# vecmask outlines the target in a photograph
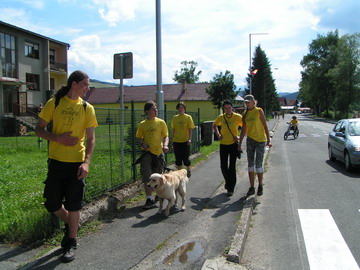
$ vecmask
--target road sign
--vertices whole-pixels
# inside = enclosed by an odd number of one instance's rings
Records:
[[[120,79],[125,78],[123,79],[132,78],[133,76],[133,55],[130,51],[126,53],[122,53],[114,54],[114,59],[113,78],[116,79]],[[121,70],[123,70],[122,75],[121,77]],[[121,64],[121,60],[122,58],[122,62]]]

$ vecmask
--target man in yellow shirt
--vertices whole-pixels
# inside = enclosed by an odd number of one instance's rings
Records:
[[[85,102],[81,97],[85,96],[89,88],[89,78],[87,74],[81,71],[75,71],[69,77],[66,85],[56,92],[54,97],[48,101],[42,110],[39,114],[39,119],[35,131],[36,135],[49,141],[48,162],[48,172],[44,190],[45,204],[46,209],[60,218],[65,224],[65,233],[61,243],[63,250],[62,261],[69,262],[75,258],[75,251],[77,247],[76,238],[80,217],[80,210],[82,207],[85,188],[85,183],[84,178],[88,175],[90,162],[95,146],[95,129],[98,125],[93,106]],[[52,123],[52,131],[47,131],[46,128],[51,121]]]
[[[152,173],[162,173],[164,169],[164,160],[163,153],[168,153],[168,129],[165,121],[157,117],[158,110],[155,101],[148,101],[144,106],[144,111],[146,115],[146,120],[141,121],[136,132],[136,139],[143,151],[143,156],[141,160],[141,173],[144,184],[144,187],[146,195],[146,200],[144,208],[148,209],[156,203],[152,198],[152,192],[147,184]]]

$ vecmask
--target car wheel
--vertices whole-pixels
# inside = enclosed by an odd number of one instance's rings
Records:
[[[347,152],[345,152],[344,163],[345,161],[345,167],[347,171],[351,171],[352,169],[352,165],[350,159],[349,153]]]
[[[328,150],[329,160],[331,161],[335,161],[336,159],[333,154],[332,148],[329,144],[328,146]]]

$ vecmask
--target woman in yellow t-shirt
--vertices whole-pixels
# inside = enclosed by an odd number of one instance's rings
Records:
[[[178,114],[174,116],[171,122],[172,133],[174,154],[176,159],[175,163],[178,169],[181,169],[182,165],[186,166],[187,170],[187,176],[190,177],[191,173],[190,167],[191,163],[189,159],[190,153],[190,149],[192,134],[192,130],[194,127],[194,123],[191,115],[186,114],[186,107],[183,102],[179,102],[176,107]]]
[[[220,141],[220,160],[221,170],[223,175],[225,179],[225,188],[227,191],[228,196],[232,196],[233,194],[236,183],[236,162],[238,150],[238,146],[237,142],[239,141],[238,130],[242,125],[242,116],[239,114],[233,112],[232,102],[225,100],[223,106],[224,114],[220,114],[215,120],[213,126],[214,131],[217,137]],[[218,126],[221,126],[221,134],[219,131]]]
[[[265,151],[265,146],[271,147],[269,132],[267,126],[265,117],[262,108],[256,107],[256,103],[253,95],[247,95],[243,98],[247,108],[243,116],[243,128],[240,135],[240,148],[244,137],[246,133],[247,137],[246,142],[247,151],[248,167],[248,172],[250,184],[250,187],[247,193],[247,197],[248,196],[255,194],[254,181],[255,183],[255,169],[257,174],[259,183],[257,195],[261,196],[263,193],[263,159]]]

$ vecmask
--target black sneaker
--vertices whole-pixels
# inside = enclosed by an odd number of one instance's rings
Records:
[[[257,195],[259,196],[263,195],[263,185],[259,185],[258,188]]]
[[[77,247],[77,242],[75,238],[72,239],[70,238],[69,237],[66,246],[65,248],[64,246],[64,251],[62,256],[61,258],[63,262],[70,262],[74,260],[75,259],[75,255]]]
[[[155,204],[159,201],[159,197],[156,195],[154,199],[154,204]]]
[[[187,177],[190,178],[191,176],[191,169],[188,165],[187,170]]]
[[[227,196],[231,197],[232,195],[233,197],[234,192],[232,191],[228,191],[227,194]]]
[[[155,205],[154,201],[152,199],[148,198],[145,203],[143,207],[144,209],[148,209]]]
[[[255,188],[254,187],[250,187],[247,193],[247,196],[254,195],[255,193]]]
[[[68,224],[65,224],[65,226],[63,230],[64,230],[64,235],[61,242],[61,246],[63,249],[66,245],[68,240],[69,234],[69,228]]]

